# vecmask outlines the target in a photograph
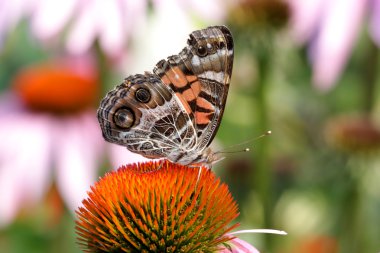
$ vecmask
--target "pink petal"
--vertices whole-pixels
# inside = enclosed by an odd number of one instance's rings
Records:
[[[2,0],[0,2],[0,47],[1,45],[3,40],[7,33],[12,29],[13,29],[16,24],[24,17],[29,14],[30,11],[32,6],[33,6],[35,1],[31,0],[27,1],[23,0],[16,0],[12,1]]]
[[[186,40],[189,33],[195,29],[195,28],[188,13],[183,9],[181,9],[179,2],[175,0],[154,0],[155,10],[154,15],[151,17],[147,26],[136,33],[136,41],[135,48],[132,48],[134,60],[130,65],[129,72],[134,73],[134,72],[139,73],[145,71],[146,67],[156,63],[157,59],[161,59],[178,52],[183,48],[183,44]]]
[[[0,119],[0,166],[0,204],[0,227],[8,224],[15,218],[20,208],[35,204],[41,200],[49,184],[50,174],[49,175],[51,152],[50,120],[46,117],[25,113],[11,116],[7,116],[3,115]]]
[[[98,23],[100,29],[99,30],[99,38],[100,44],[102,48],[106,53],[108,55],[115,57],[121,54],[125,45],[125,37],[126,35],[123,31],[123,27],[124,25],[120,8],[119,1],[100,1],[98,7],[98,12],[101,16],[97,19],[102,21]],[[129,22],[134,23],[131,19]]]
[[[94,111],[92,114],[88,115],[73,116],[65,119],[57,120],[55,130],[56,143],[55,150],[57,165],[56,175],[58,188],[63,198],[70,209],[74,211],[80,204],[90,186],[96,180],[99,160],[103,147],[103,143]]]
[[[373,39],[376,43],[379,48],[380,46],[380,0],[372,0],[372,7],[371,11],[372,13],[370,21],[370,33]]]
[[[323,6],[325,5],[326,0],[287,0],[290,6],[292,12],[291,19],[291,30],[296,40],[300,43],[305,43],[313,34],[316,31],[317,25],[323,10]]]
[[[75,9],[78,4],[77,0],[54,1],[48,0],[41,0],[39,4],[37,5],[32,17],[31,24],[32,22],[32,29],[38,38],[43,39],[47,39],[57,35],[68,23],[71,17],[74,13]]]
[[[223,247],[222,249],[217,252],[219,253],[259,253],[259,251],[250,244],[240,239],[236,238],[235,238],[228,242],[231,248],[232,249]]]
[[[147,1],[138,1],[122,0],[119,2],[121,6],[120,9],[122,13],[122,18],[123,18],[122,22],[123,24],[124,32],[127,36],[139,31],[144,24],[146,20],[147,10]],[[129,21],[133,20],[133,22]]]
[[[196,0],[186,0],[188,1],[183,1],[183,8],[187,10],[192,11],[206,22],[215,23],[221,22],[225,19],[227,12],[229,2],[227,1],[211,0],[206,1]],[[212,10],[211,12],[209,11]]]
[[[359,27],[364,15],[367,2],[366,0],[335,0],[333,1],[328,1],[328,5],[325,6],[325,12],[320,25],[320,32],[313,46],[311,54],[313,65],[313,80],[318,89],[325,90],[331,88],[338,78],[348,58],[359,29]]]
[[[83,1],[76,15],[76,18],[73,22],[71,30],[68,35],[66,43],[66,47],[69,52],[75,54],[83,54],[87,52],[91,46],[95,39],[99,31],[98,23],[97,21],[99,18],[98,12],[96,4],[97,1]]]

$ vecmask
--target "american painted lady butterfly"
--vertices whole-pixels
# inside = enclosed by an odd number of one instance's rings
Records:
[[[209,165],[221,159],[209,146],[217,131],[221,121],[228,92],[233,64],[233,39],[230,31],[225,26],[214,26],[192,32],[185,48],[177,55],[170,56],[166,59],[158,62],[152,73],[148,72],[127,77],[124,82],[110,91],[102,101],[98,111],[98,119],[105,139],[110,142],[125,146],[131,151],[149,158],[165,158],[173,162],[185,165],[196,165],[200,164]]]

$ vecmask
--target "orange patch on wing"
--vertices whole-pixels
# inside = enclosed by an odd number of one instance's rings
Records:
[[[162,82],[166,85],[170,85],[171,83],[170,79],[165,75],[164,74],[161,78]]]
[[[212,112],[207,113],[205,112],[196,112],[195,114],[196,124],[209,124],[210,122],[210,116],[214,113]]]
[[[187,75],[186,78],[189,83],[193,82],[193,81],[197,80],[197,77],[193,75]]]
[[[191,112],[192,114],[192,111],[188,103],[182,95],[183,94],[181,94],[177,92],[176,91],[176,96],[180,99],[181,103],[184,107],[186,111],[186,113],[190,114]]]
[[[197,81],[191,84],[191,88],[196,95],[198,98],[198,96],[201,91],[201,85],[199,81]]]
[[[210,102],[203,98],[202,97],[198,97],[196,103],[198,107],[202,107],[203,108],[212,111],[210,112],[214,112],[214,107]]]
[[[195,99],[196,99],[197,94],[195,94],[193,90],[189,88],[190,89],[185,90],[182,94],[182,95],[186,101],[191,101]]]
[[[179,67],[175,67],[170,69],[164,74],[170,79],[170,80],[174,86],[179,87],[183,87],[187,85],[188,83],[186,77]]]
[[[191,101],[197,99],[201,90],[200,83],[198,82],[194,82],[190,87],[190,88],[183,91],[182,95],[185,99],[187,101]]]

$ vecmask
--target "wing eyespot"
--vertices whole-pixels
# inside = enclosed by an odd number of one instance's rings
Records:
[[[135,95],[136,100],[142,103],[148,103],[150,101],[151,97],[150,91],[148,89],[144,88],[140,88],[136,90]]]
[[[203,57],[207,55],[207,48],[201,45],[199,45],[196,50],[197,55],[201,57]]]
[[[220,42],[216,45],[218,45],[218,49],[224,49],[226,45],[225,44],[223,41],[218,41]]]
[[[125,108],[119,108],[114,114],[113,119],[116,125],[121,128],[126,129],[128,129],[132,127],[135,121],[135,116],[131,109]]]

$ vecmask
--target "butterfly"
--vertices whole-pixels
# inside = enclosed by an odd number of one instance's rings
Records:
[[[148,158],[164,158],[176,163],[193,166],[202,165],[210,166],[222,158],[209,147],[220,125],[226,102],[232,72],[234,52],[233,39],[231,33],[226,26],[213,26],[200,30],[193,31],[189,36],[186,47],[177,55],[170,56],[158,62],[154,68],[153,73],[149,72],[129,76],[119,85],[109,92],[101,101],[97,114],[103,136],[106,141],[124,146],[129,150]]]

